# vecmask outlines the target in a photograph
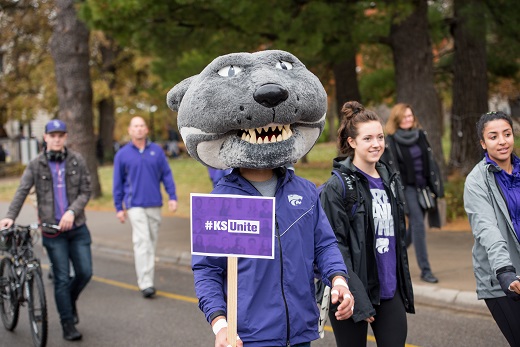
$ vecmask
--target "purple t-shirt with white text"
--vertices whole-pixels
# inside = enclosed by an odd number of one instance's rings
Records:
[[[376,257],[380,287],[380,296],[381,300],[390,299],[394,297],[397,285],[396,254],[396,242],[393,217],[391,209],[391,204],[388,197],[381,178],[375,178],[365,173],[358,169],[367,179],[372,197],[372,216],[374,220]]]
[[[52,178],[54,194],[54,203],[56,223],[59,223],[69,204],[68,201],[66,192],[65,171],[65,162],[49,161],[49,166],[52,174]]]

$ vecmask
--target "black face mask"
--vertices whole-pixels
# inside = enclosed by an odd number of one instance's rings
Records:
[[[62,151],[52,151],[54,150],[46,151],[45,153],[48,160],[49,161],[59,162],[63,162],[66,159],[67,155],[67,150],[65,149]]]

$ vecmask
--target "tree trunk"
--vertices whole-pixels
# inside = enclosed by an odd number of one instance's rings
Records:
[[[337,110],[337,99],[332,99],[334,100],[330,100],[331,106],[327,111],[326,118],[326,122],[327,122],[329,126],[329,130],[327,138],[327,142],[336,142],[337,138],[337,133],[336,120],[339,118]]]
[[[392,49],[395,69],[397,96],[395,100],[399,103],[406,103],[412,106],[421,125],[428,133],[428,138],[433,149],[435,157],[445,177],[445,168],[441,140],[443,131],[441,102],[434,86],[433,61],[432,47],[428,30],[428,19],[427,15],[428,7],[427,0],[412,0],[413,8],[411,14],[403,20],[392,24],[390,31],[390,45]]]
[[[335,104],[337,118],[341,124],[341,110],[344,104],[349,101],[357,101],[361,103],[361,98],[358,85],[356,66],[356,51],[353,49],[346,52],[344,60],[334,65],[333,70],[335,80],[336,92],[336,100]],[[335,122],[329,122],[329,138],[335,142],[337,137],[337,130]]]
[[[98,151],[97,155],[101,165],[106,161],[112,162],[115,154],[113,145],[114,137],[115,118],[114,115],[115,111],[114,100],[112,96],[103,99],[98,103],[99,117],[99,133],[98,142],[96,150]]]
[[[512,96],[508,97],[508,103],[510,107],[511,115],[515,121],[520,122],[520,94],[516,96]]]
[[[110,96],[100,101],[98,105],[99,115],[99,136],[98,141],[100,141],[99,155],[102,164],[105,160],[112,161],[114,157],[113,137],[115,124],[115,105],[113,95],[116,83],[116,58],[119,53],[117,45],[113,39],[108,38],[106,44],[101,44],[100,49],[102,60],[102,67],[101,67],[104,78],[107,82],[110,92]]]
[[[485,17],[483,13],[484,7],[480,0],[454,0],[454,11],[455,19],[452,26],[452,32],[454,39],[454,56],[453,69],[454,73],[453,84],[453,98],[451,122],[451,140],[452,144],[450,156],[450,169],[459,171],[463,175],[467,175],[481,158],[481,152],[475,127],[480,115],[488,111],[488,91],[486,45],[485,37],[486,33]]]
[[[349,101],[357,101],[362,103],[358,86],[356,66],[356,53],[353,49],[351,52],[346,52],[346,59],[343,61],[338,63],[333,67],[336,89],[336,104],[339,117],[342,106]]]
[[[452,146],[450,156],[450,169],[459,171],[463,175],[468,174],[474,166],[482,157],[475,126],[481,114],[487,112],[488,108],[487,54],[485,37],[486,33],[485,17],[483,13],[484,7],[481,1],[455,0],[454,5],[455,19],[452,26],[452,32],[454,39],[454,59],[453,100],[451,122],[451,136]]]
[[[85,158],[91,175],[92,197],[95,198],[101,196],[101,189],[98,176],[95,148],[95,139],[93,130],[92,89],[89,68],[89,31],[85,24],[78,20],[74,6],[74,0],[56,0],[56,20],[50,42],[50,49],[54,61],[57,86],[57,92],[59,107],[59,118],[67,122],[68,132],[68,147],[78,152]]]

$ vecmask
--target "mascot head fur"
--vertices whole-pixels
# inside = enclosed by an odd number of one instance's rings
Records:
[[[170,90],[167,96],[167,104],[173,110],[178,112],[178,127],[190,155],[204,164],[219,169],[233,168],[270,169],[293,163],[303,156],[313,147],[324,127],[327,104],[327,95],[320,81],[293,55],[287,52],[274,50],[251,53],[235,53],[217,57],[199,74],[185,79]]]

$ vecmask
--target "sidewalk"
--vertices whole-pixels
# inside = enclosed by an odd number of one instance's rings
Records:
[[[439,278],[439,284],[428,284],[420,280],[420,271],[417,265],[413,246],[408,250],[410,268],[416,302],[420,303],[453,308],[479,313],[490,314],[483,300],[477,300],[471,254],[473,239],[471,232],[465,231],[432,230],[427,232],[427,237],[429,257],[433,273]],[[115,212],[87,210],[87,223],[92,236],[92,250],[133,257],[130,223],[121,224],[115,216]],[[157,261],[176,265],[189,267],[191,262],[190,245],[190,226],[189,219],[176,217],[163,217],[159,235],[157,254]],[[36,209],[26,202],[17,220],[21,224],[28,224],[37,221]],[[8,207],[8,202],[0,202],[0,216],[4,216]]]

